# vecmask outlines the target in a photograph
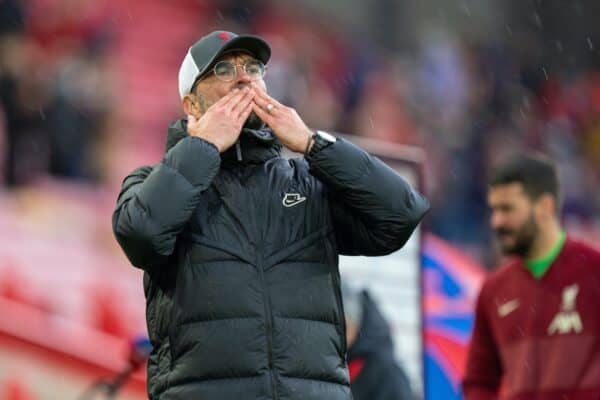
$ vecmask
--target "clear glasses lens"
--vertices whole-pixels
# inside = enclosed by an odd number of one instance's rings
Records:
[[[234,79],[236,74],[236,68],[234,64],[230,62],[225,61],[221,61],[216,63],[214,67],[214,72],[216,76],[220,79],[225,81],[229,81]]]
[[[265,71],[265,67],[263,63],[257,60],[250,60],[244,64],[244,68],[246,73],[254,80],[263,77]]]
[[[236,78],[236,65],[228,61],[221,61],[216,63],[214,67],[214,72],[217,77],[221,80],[226,81],[230,81]],[[241,66],[249,77],[253,80],[259,79],[263,77],[265,73],[265,67],[263,63],[257,60],[249,60]]]

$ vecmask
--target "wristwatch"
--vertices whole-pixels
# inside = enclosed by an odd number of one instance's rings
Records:
[[[312,137],[313,142],[312,146],[305,156],[310,159],[317,153],[321,150],[331,145],[337,141],[337,138],[330,134],[324,131],[316,130]]]

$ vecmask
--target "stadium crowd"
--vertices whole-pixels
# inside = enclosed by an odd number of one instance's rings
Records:
[[[208,7],[192,0],[179,0],[172,5],[194,16],[189,36],[213,27],[259,33],[274,42],[274,56],[266,77],[270,92],[284,103],[294,106],[310,125],[321,129],[354,134],[426,148],[425,190],[433,202],[432,212],[425,223],[427,229],[465,248],[489,266],[495,262],[495,253],[489,246],[489,230],[486,225],[485,186],[489,166],[504,155],[519,149],[540,149],[558,161],[564,183],[565,217],[570,224],[598,229],[600,207],[600,109],[600,74],[587,62],[575,68],[542,68],[536,53],[540,39],[526,30],[508,29],[503,39],[452,34],[441,26],[429,30],[412,48],[391,49],[350,28],[328,23],[330,19],[308,10],[280,7],[269,1],[225,1]],[[119,7],[100,1],[0,1],[0,127],[3,185],[7,191],[32,183],[42,175],[81,180],[113,188],[133,158],[148,160],[156,159],[162,150],[166,123],[177,116],[177,91],[163,83],[157,99],[138,105],[154,118],[155,124],[139,124],[146,114],[126,112],[152,93],[152,88],[139,85],[123,90],[133,78],[121,67],[138,54],[119,50],[135,33],[136,20],[147,6],[128,9],[136,2],[123,2]],[[175,63],[165,56],[167,67],[154,74],[151,83],[171,82],[177,71]],[[183,40],[168,43],[174,53],[183,54]],[[587,37],[590,54],[595,52],[593,38]],[[165,53],[168,49],[157,44],[154,52]],[[563,45],[558,41],[552,44],[559,54]],[[160,62],[159,54],[147,64]],[[124,21],[129,12],[137,17]]]

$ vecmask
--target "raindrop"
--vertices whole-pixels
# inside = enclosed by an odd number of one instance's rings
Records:
[[[446,16],[443,10],[441,9],[443,8],[438,8],[438,16],[444,23],[446,20]]]
[[[506,27],[507,33],[511,36],[512,36],[512,32],[513,33],[511,28],[507,25],[504,27]]]
[[[371,128],[375,129],[373,128],[375,128],[373,120],[371,116],[369,116],[369,122],[371,126]]]
[[[576,60],[574,56],[570,56],[568,59],[568,62],[572,65],[574,65],[576,62]]]
[[[471,11],[468,5],[468,4],[465,3],[467,2],[463,2],[460,6],[461,11],[463,11],[466,15],[471,16]]]
[[[220,20],[224,20],[225,19],[223,15],[219,9],[217,12],[217,15]]]
[[[46,116],[44,111],[41,107],[39,110],[40,118],[43,120],[47,119],[46,118]]]
[[[590,50],[591,51],[595,50],[594,49],[593,43],[590,37],[587,37],[587,40],[588,46]]]
[[[534,21],[538,28],[540,28],[542,27],[542,23],[540,15],[536,12],[534,12],[533,19],[534,17]]]
[[[546,80],[549,80],[549,77],[547,72],[545,68],[546,67],[542,67],[542,70],[544,74]]]
[[[555,43],[558,51],[562,53],[563,52],[563,48],[562,43],[558,40],[556,40]]]

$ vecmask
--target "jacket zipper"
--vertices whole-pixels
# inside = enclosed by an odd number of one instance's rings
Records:
[[[267,287],[264,274],[263,263],[264,265],[262,251],[258,249],[257,263],[257,267],[259,271],[262,289],[265,315],[265,326],[268,350],[268,366],[274,400],[278,400],[278,394],[277,392],[273,369],[273,354],[272,345],[273,318],[270,303],[270,297],[267,291]]]

